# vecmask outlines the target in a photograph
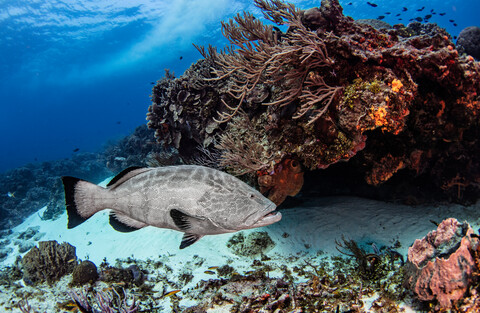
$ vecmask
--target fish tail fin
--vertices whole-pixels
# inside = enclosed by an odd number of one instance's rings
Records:
[[[67,225],[68,229],[74,228],[82,223],[97,212],[105,208],[99,206],[96,202],[94,196],[100,192],[104,191],[105,189],[92,183],[70,176],[63,176],[62,181],[64,186],[66,207],[68,216],[68,223]]]

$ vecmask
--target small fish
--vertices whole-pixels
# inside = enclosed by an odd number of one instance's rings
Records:
[[[13,192],[7,192],[7,196],[10,198],[15,198],[15,193]]]
[[[162,296],[165,297],[169,297],[176,294],[177,293],[181,291],[179,288],[178,290],[174,290],[169,292]]]
[[[104,188],[78,178],[67,176],[62,177],[64,186],[69,229],[78,226],[96,213],[105,209],[111,209],[109,221],[113,228],[122,232],[129,232],[148,226],[171,229],[185,232],[179,249],[190,246],[204,236],[228,233],[270,225],[281,220],[282,214],[276,211],[276,205],[258,191],[236,177],[215,169],[194,165],[180,165],[151,168],[131,167],[118,174]]]
[[[354,3],[350,2],[349,1],[348,5],[352,5]]]
[[[77,258],[73,258],[69,260],[68,259],[67,263],[71,263],[77,260],[75,259]]]
[[[153,82],[150,82],[151,85],[155,85],[157,83]]]
[[[455,21],[456,20],[450,19],[449,22],[454,23]]]
[[[429,14],[425,16],[424,19],[427,20],[431,18],[432,16],[433,15]]]
[[[389,15],[392,13],[390,12],[386,12],[383,14]]]
[[[447,15],[445,14],[447,13],[443,12],[438,14],[441,16]]]
[[[378,20],[382,20],[386,17],[382,15],[381,15],[377,17]]]
[[[367,3],[368,5],[373,7],[377,7],[378,5],[374,3],[368,2]]]
[[[425,9],[424,5],[422,8],[416,10],[419,12],[423,11]]]
[[[77,148],[76,148],[72,151],[75,152],[77,152],[81,149]]]
[[[65,303],[61,304],[61,307],[62,311],[75,312],[79,311],[79,307],[80,308],[74,301],[71,300]]]
[[[399,12],[398,14],[394,15],[397,17],[401,15]]]
[[[453,26],[456,26],[454,27],[459,26],[455,23],[453,23]]]
[[[252,270],[251,271],[247,271],[246,270],[245,275],[250,275],[256,272]]]
[[[458,36],[453,36],[453,40],[454,38],[456,41],[457,37]]]
[[[207,270],[203,272],[206,274],[213,275],[217,274],[215,272],[210,270]]]
[[[220,267],[216,266],[212,266],[207,268],[210,270],[218,269]]]
[[[439,223],[433,220],[429,220],[431,223],[438,227],[439,225]]]
[[[419,22],[422,22],[423,20],[423,18],[421,17],[416,17],[415,20]]]
[[[402,12],[405,12],[409,9],[407,7],[403,7],[402,10]]]

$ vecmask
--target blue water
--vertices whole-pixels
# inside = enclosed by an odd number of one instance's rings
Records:
[[[132,132],[134,128],[145,122],[145,117],[150,101],[151,83],[162,77],[166,68],[174,71],[177,76],[201,56],[191,44],[224,46],[225,42],[220,32],[220,22],[245,9],[259,13],[251,1],[205,0],[142,1],[130,0],[116,1],[54,0],[0,1],[0,172],[29,163],[70,157],[77,148],[84,152],[100,150],[108,140],[118,139]],[[385,21],[394,24],[399,22],[408,23],[408,19],[429,14],[433,8],[436,13],[445,12],[445,16],[433,15],[430,20],[445,28],[453,35],[457,35],[464,27],[479,24],[480,0],[434,1],[409,1],[371,0],[379,6],[374,8],[359,0],[343,0],[344,13],[355,18],[374,18],[385,14]],[[320,1],[291,1],[303,9],[321,5]],[[401,21],[394,15],[401,12],[402,7],[408,7],[408,12],[402,12]],[[425,5],[423,12],[415,11]],[[456,26],[449,19],[455,20]]]

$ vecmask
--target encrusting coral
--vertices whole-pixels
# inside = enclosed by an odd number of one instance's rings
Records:
[[[459,55],[448,33],[434,24],[411,23],[407,26],[400,24],[393,27],[377,29],[344,16],[338,0],[323,0],[321,7],[304,11],[278,0],[255,0],[255,5],[262,10],[265,18],[279,26],[289,25],[285,32],[271,25],[267,25],[249,13],[238,14],[234,19],[222,24],[222,32],[232,45],[219,53],[214,47],[197,47],[204,57],[178,78],[168,75],[154,87],[148,115],[149,127],[155,129],[157,140],[175,146],[183,157],[189,158],[199,153],[195,146],[208,150],[219,148],[224,167],[235,174],[248,174],[258,179],[257,173],[273,175],[275,166],[287,159],[296,159],[306,170],[323,169],[340,161],[353,161],[364,174],[366,182],[375,186],[383,183],[401,171],[409,170],[413,177],[424,176],[439,190],[456,200],[477,194],[480,186],[479,116],[480,110],[480,66],[473,58]],[[240,110],[245,112],[249,122],[242,121]],[[235,140],[243,133],[245,140]]]

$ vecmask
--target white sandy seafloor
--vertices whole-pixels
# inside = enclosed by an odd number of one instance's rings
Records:
[[[320,250],[328,254],[339,254],[335,247],[335,240],[340,240],[342,235],[358,242],[374,242],[378,247],[391,246],[398,240],[402,245],[398,250],[406,259],[407,249],[417,238],[421,238],[436,227],[431,221],[440,222],[447,217],[454,217],[461,221],[467,220],[476,230],[480,224],[479,203],[468,207],[452,204],[437,206],[410,206],[388,203],[353,197],[331,197],[305,200],[300,207],[282,210],[283,217],[280,222],[260,229],[246,230],[245,234],[255,231],[266,231],[277,245],[266,254],[275,262],[286,264],[290,256],[296,256],[288,262],[288,266],[298,265],[306,266],[303,260],[316,257]],[[179,246],[183,233],[164,229],[149,227],[130,233],[118,233],[108,223],[108,212],[104,211],[97,214],[76,228],[68,230],[66,213],[54,221],[43,221],[40,217],[46,208],[42,208],[39,212],[33,214],[20,225],[14,228],[10,245],[13,251],[3,262],[3,266],[12,265],[18,256],[18,245],[15,241],[19,234],[31,227],[38,227],[39,234],[30,240],[55,240],[60,243],[67,242],[76,247],[77,257],[84,260],[89,259],[98,266],[105,257],[110,264],[115,264],[115,259],[131,257],[138,260],[161,260],[173,270],[165,274],[173,277],[187,269],[192,272],[194,278],[177,294],[182,296],[181,305],[188,306],[195,305],[194,301],[187,296],[188,289],[194,287],[200,280],[207,280],[216,277],[203,272],[212,266],[221,266],[228,263],[239,272],[252,270],[252,258],[236,256],[225,245],[233,234],[227,234],[204,237],[191,246],[180,251]],[[41,299],[33,298],[29,300],[30,306],[40,312],[57,312],[55,304],[70,299],[67,293],[69,279],[65,278],[52,290],[46,284],[35,287],[24,287],[34,290],[42,289],[46,294]],[[11,303],[20,300],[8,289],[1,285],[0,290],[0,311],[21,312]],[[171,298],[167,297],[159,300],[158,307],[165,307],[165,312],[169,312]],[[154,289],[160,296],[173,288],[159,284]],[[406,304],[402,304],[406,312],[415,312]],[[276,276],[273,271],[269,277]],[[24,285],[21,280],[17,283]]]

